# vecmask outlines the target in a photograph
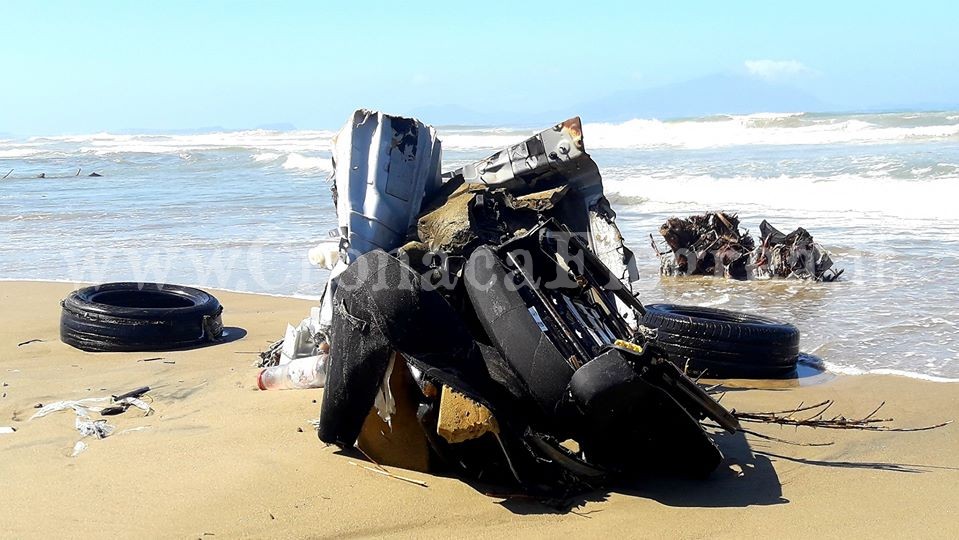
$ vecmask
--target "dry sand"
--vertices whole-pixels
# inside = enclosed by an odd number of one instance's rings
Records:
[[[493,498],[459,480],[405,472],[430,484],[425,488],[369,473],[319,442],[307,420],[317,417],[322,390],[255,391],[255,353],[308,313],[309,301],[231,293],[216,293],[225,307],[224,324],[246,330],[243,339],[198,350],[166,353],[90,354],[69,348],[58,341],[59,300],[73,288],[68,283],[0,282],[0,383],[0,426],[15,426],[14,434],[0,434],[0,525],[3,538],[62,537],[132,537],[186,538],[395,536],[546,537],[611,534],[623,537],[959,537],[959,425],[917,434],[756,428],[768,434],[799,441],[834,441],[827,448],[797,447],[737,435],[718,438],[728,458],[707,482],[651,478],[632,487],[590,494],[568,513],[530,501]],[[959,386],[891,377],[836,377],[808,387],[730,391],[722,403],[741,410],[775,410],[835,397],[834,413],[865,415],[884,399],[883,413],[902,425],[920,425],[959,417]],[[148,428],[87,442],[90,447],[77,457],[68,457],[79,437],[70,411],[30,421],[35,404],[118,393],[144,385],[151,386],[156,414],[144,418],[132,410],[114,419],[119,431],[142,426]],[[173,363],[137,361],[158,355]]]

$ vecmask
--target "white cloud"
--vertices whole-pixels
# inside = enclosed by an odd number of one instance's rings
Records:
[[[761,59],[759,60],[748,60],[744,62],[745,67],[750,74],[766,80],[781,80],[814,73],[815,72],[799,61],[793,60],[777,60]]]

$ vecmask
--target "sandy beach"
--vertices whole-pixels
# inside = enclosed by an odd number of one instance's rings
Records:
[[[312,301],[218,291],[230,342],[195,350],[157,353],[83,353],[58,341],[59,302],[74,286],[60,283],[2,282],[0,286],[0,424],[17,430],[0,436],[0,520],[6,538],[93,537],[224,538],[249,537],[545,537],[614,534],[624,537],[889,537],[954,538],[959,536],[959,425],[917,433],[877,433],[748,426],[765,434],[804,443],[833,442],[831,446],[801,447],[740,435],[717,438],[727,459],[706,482],[652,477],[629,486],[588,494],[564,512],[532,501],[486,496],[484,488],[450,478],[403,472],[428,484],[426,488],[374,474],[350,464],[356,460],[320,443],[308,421],[318,417],[322,390],[256,391],[255,354],[281,335],[286,323],[303,319]],[[959,386],[890,376],[821,376],[810,381],[817,384],[729,390],[722,404],[743,411],[772,411],[835,398],[831,413],[863,417],[884,400],[881,416],[893,417],[897,426],[919,426],[959,418]],[[79,438],[70,410],[29,421],[37,404],[114,394],[148,384],[155,414],[145,417],[133,409],[111,420],[118,432],[103,440],[85,439],[89,448],[75,457],[69,456]]]

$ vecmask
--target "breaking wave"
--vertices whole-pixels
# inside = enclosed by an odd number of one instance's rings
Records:
[[[0,145],[0,152],[15,149],[29,149],[36,155],[51,151],[68,149],[98,155],[123,154],[181,154],[195,152],[244,149],[261,152],[279,152],[283,153],[328,151],[333,133],[328,131],[284,131],[251,130],[245,131],[163,135],[157,134],[133,135],[105,133],[51,137],[33,137],[23,142],[5,142]]]
[[[937,140],[959,140],[959,116],[937,113],[891,114],[832,116],[801,113],[759,113],[747,115],[724,115],[682,120],[635,119],[619,123],[584,123],[583,132],[587,150],[600,149],[684,148],[699,149],[754,145],[778,145],[874,144]],[[460,150],[487,148],[499,148],[520,141],[537,130],[452,130],[440,134],[445,148]]]
[[[332,165],[329,157],[310,157],[297,153],[291,153],[286,158],[282,166],[286,170],[311,171],[317,171],[328,172],[332,171]]]
[[[700,149],[756,145],[775,145],[881,144],[944,140],[959,141],[959,116],[954,113],[866,114],[838,116],[798,113],[761,113],[746,115],[722,115],[680,120],[636,119],[618,123],[586,123],[583,129],[587,149],[640,149],[673,148]],[[104,133],[51,137],[35,137],[22,141],[0,141],[0,158],[41,157],[46,152],[70,150],[101,155],[129,153],[170,154],[237,149],[245,149],[259,152],[302,153],[329,152],[334,132],[323,130],[272,131],[268,130],[248,130],[192,134],[118,134]],[[444,149],[455,151],[498,149],[520,142],[539,129],[493,128],[440,128],[439,133]]]
[[[944,377],[940,376],[905,370],[886,368],[867,369],[851,366],[841,365],[826,361],[824,364],[828,371],[840,374],[857,376],[860,375],[877,375],[898,376],[938,383],[959,383],[959,378]]]
[[[768,178],[744,176],[721,178],[710,176],[629,176],[622,178],[603,178],[606,192],[613,194],[621,204],[634,201],[646,208],[669,210],[678,207],[720,209],[735,211],[750,207],[768,210],[793,210],[808,214],[819,212],[845,213],[859,215],[875,213],[906,218],[925,219],[934,216],[939,219],[959,220],[959,207],[953,202],[959,177],[931,179],[923,181],[844,175],[829,177],[808,177],[786,176]]]

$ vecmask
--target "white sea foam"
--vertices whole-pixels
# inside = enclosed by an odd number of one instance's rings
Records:
[[[959,383],[959,378],[955,378],[943,377],[904,370],[883,368],[871,369],[864,369],[856,367],[839,365],[824,360],[823,364],[828,371],[835,373],[854,376],[871,374],[875,375],[898,376],[940,383]]]
[[[21,148],[0,149],[0,158],[14,159],[32,157],[46,153],[45,149],[29,148],[19,147]]]
[[[742,176],[723,178],[708,176],[670,176],[628,176],[621,178],[607,176],[604,181],[606,191],[627,199],[642,197],[645,206],[668,205],[685,205],[697,208],[721,208],[734,211],[747,207],[786,210],[800,210],[807,214],[811,212],[848,212],[858,214],[878,213],[909,218],[927,218],[931,215],[941,219],[959,220],[959,207],[954,203],[958,178],[940,178],[921,181],[854,175],[838,175],[827,178],[787,176],[768,178]]]
[[[836,122],[825,121],[785,127],[762,121],[771,119],[753,116],[731,117],[727,120],[710,122],[696,121],[665,122],[657,120],[633,120],[618,124],[587,124],[583,128],[587,148],[645,148],[668,147],[697,149],[749,145],[800,145],[896,142],[954,137],[959,135],[959,124],[906,127],[884,127],[861,120],[851,119]]]
[[[273,161],[281,157],[281,154],[272,152],[260,152],[262,153],[253,154],[252,157],[256,162],[266,162]]]
[[[802,145],[887,143],[959,138],[959,115],[937,115],[933,122],[911,122],[922,115],[892,117],[888,115],[826,117],[793,112],[719,116],[676,121],[665,121],[654,119],[635,119],[619,123],[586,123],[583,128],[587,149],[712,148],[751,145]],[[65,145],[78,146],[80,151],[99,155],[127,153],[174,154],[185,152],[238,148],[245,148],[262,152],[307,153],[329,150],[334,132],[305,130],[289,131],[248,130],[197,134],[143,135],[101,133],[52,137],[33,137],[24,142],[4,141],[0,157],[33,157]],[[445,148],[451,150],[497,149],[521,142],[539,129],[473,129],[441,129],[439,135]]]
[[[333,133],[328,131],[295,131],[283,132],[259,130],[224,132],[184,135],[120,135],[104,133],[92,135],[34,138],[28,140],[29,144],[48,147],[64,144],[80,145],[79,150],[100,155],[130,153],[166,154],[178,154],[182,152],[223,150],[240,148],[268,152],[305,152],[328,151]]]
[[[322,171],[327,172],[332,171],[332,166],[330,158],[326,157],[310,157],[297,153],[290,153],[282,165],[284,169],[304,171]]]
[[[748,145],[802,145],[886,143],[959,137],[959,116],[939,117],[940,124],[932,125],[886,125],[880,122],[880,116],[860,118],[842,117],[811,117],[802,113],[759,113],[747,115],[733,115],[676,121],[665,121],[654,119],[635,119],[620,123],[586,123],[582,128],[587,149],[674,148],[700,149]],[[440,132],[444,148],[461,150],[502,147],[516,143],[533,134],[537,130],[492,130],[484,132],[473,130]]]

